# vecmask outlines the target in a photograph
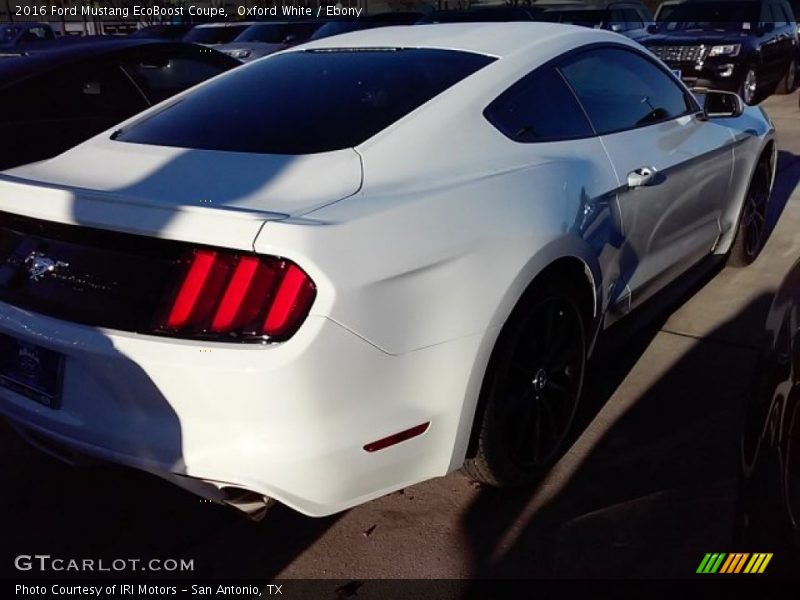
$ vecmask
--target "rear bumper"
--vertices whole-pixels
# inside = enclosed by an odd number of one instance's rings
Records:
[[[0,303],[0,332],[65,355],[61,409],[54,410],[0,387],[0,413],[21,431],[83,455],[145,470],[179,483],[185,478],[211,483],[207,494],[198,487],[194,491],[212,497],[214,487],[234,486],[272,497],[306,514],[316,516],[330,514],[419,481],[444,474],[459,464],[454,458],[466,399],[472,395],[469,383],[483,335],[471,336],[401,355],[389,355],[329,319],[311,316],[291,341],[265,346],[199,343],[103,330],[64,322]],[[377,452],[366,452],[363,445],[423,423],[431,423],[422,435]]]

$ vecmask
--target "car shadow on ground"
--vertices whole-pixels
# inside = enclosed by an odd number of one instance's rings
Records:
[[[767,209],[765,227],[766,239],[768,240],[777,225],[789,199],[800,181],[800,156],[781,150],[778,154],[775,185]]]
[[[649,306],[602,341],[591,361],[576,429],[580,433],[572,447],[535,488],[510,492],[484,488],[463,517],[463,527],[472,549],[472,571],[474,578],[586,577],[691,577],[705,552],[729,550],[732,539],[742,412],[755,366],[758,343],[734,345],[713,340],[731,338],[731,331],[762,329],[772,296],[766,293],[757,297],[704,341],[661,330],[671,310]],[[718,268],[694,271],[682,279],[672,291],[671,307],[691,295],[717,272]],[[659,350],[677,357],[663,372],[648,378],[636,364]]]

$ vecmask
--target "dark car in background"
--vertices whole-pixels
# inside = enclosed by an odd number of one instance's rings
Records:
[[[242,62],[248,62],[288,48],[307,41],[320,25],[320,21],[314,20],[307,21],[270,21],[253,24],[245,29],[229,43],[221,44],[214,47],[218,50]]]
[[[654,14],[655,21],[658,22],[667,21],[677,5],[681,4],[687,0],[664,0],[657,8]]]
[[[746,409],[741,448],[741,467],[740,490],[736,523],[736,548],[772,553],[774,557],[770,565],[769,574],[796,577],[800,563],[800,260],[787,274],[775,295],[767,317],[765,338],[761,346],[753,389]]]
[[[131,37],[170,40],[180,40],[195,26],[191,24],[180,24],[163,23],[145,26],[130,34]]]
[[[422,17],[422,13],[401,11],[395,12],[381,13],[355,19],[342,19],[327,21],[316,30],[310,38],[310,40],[315,40],[350,32],[386,26],[407,25],[415,24]]]
[[[798,61],[798,29],[792,9],[786,0],[689,0],[675,6],[666,19],[651,28],[652,33],[640,41],[671,68],[689,87],[704,87],[737,92],[747,104],[756,103],[772,92],[787,93],[794,91]]]
[[[22,51],[29,46],[40,42],[51,41],[56,39],[55,33],[49,24],[45,23],[27,22],[29,23],[0,23],[0,53],[17,52]]]
[[[191,44],[125,37],[114,40],[93,41],[90,37],[82,43],[70,44],[56,51],[45,51],[0,59],[0,140],[0,170],[54,156],[146,108],[194,85],[241,64],[226,55]]]
[[[614,31],[625,35],[633,39],[638,40],[648,35],[648,27],[653,24],[655,20],[649,9],[642,2],[634,1],[612,1],[610,2],[590,2],[584,5],[570,6],[561,6],[553,8],[546,8],[541,16],[541,20],[571,24]]]
[[[418,20],[417,24],[449,23],[466,22],[507,22],[544,20],[540,18],[545,9],[534,6],[491,6],[489,7],[481,7],[464,10],[439,10],[430,12]]]

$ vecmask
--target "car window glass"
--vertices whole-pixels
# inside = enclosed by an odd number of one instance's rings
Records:
[[[783,13],[785,21],[790,24],[795,22],[795,16],[792,10],[790,5],[784,0],[780,4],[781,9]]]
[[[612,48],[602,48],[581,53],[569,59],[559,68],[575,92],[588,115],[596,131],[601,134],[644,126],[672,119],[687,113],[690,108],[684,92],[670,76],[652,62],[632,51]]]
[[[139,91],[131,83],[118,67],[106,67],[92,73],[71,77],[62,84],[59,89],[53,91],[54,97],[58,97],[60,101],[65,101],[67,105],[76,115],[87,116],[107,117],[126,116],[148,107]]]
[[[49,75],[45,78],[38,78],[18,87],[8,97],[9,103],[25,108],[20,113],[20,119],[42,120],[77,119],[122,119],[147,108],[148,104],[136,88],[118,67],[102,67],[98,69],[77,70],[63,75]],[[52,98],[58,98],[58,102],[53,102]]]
[[[198,57],[176,56],[163,53],[156,53],[146,57],[124,63],[123,67],[145,94],[151,103],[157,103],[175,94],[227,70],[226,66],[210,60],[203,60]]]
[[[587,137],[593,135],[593,130],[574,95],[555,68],[545,67],[536,70],[513,85],[488,106],[484,113],[487,119],[506,136],[517,142],[543,142]]]
[[[772,12],[772,8],[771,3],[767,2],[763,2],[761,5],[761,14],[760,21],[763,23],[767,23],[774,22],[774,16]]]
[[[776,27],[782,27],[788,24],[787,23],[783,13],[779,5],[774,3],[770,3],[769,7],[772,18],[772,22],[774,22]]]
[[[638,12],[632,9],[626,9],[622,11],[629,29],[636,29],[643,28],[644,24],[640,17]]]
[[[375,48],[288,52],[235,69],[224,76],[203,86],[195,92],[126,128],[116,139],[121,141],[202,149],[270,154],[304,154],[337,150],[357,146],[454,84],[495,60],[490,56],[450,50]]]
[[[609,19],[609,26],[617,26],[620,31],[625,31],[629,29],[630,25],[626,22],[625,15],[623,11],[618,9],[614,9],[610,11],[608,19]]]
[[[786,20],[790,23],[794,23],[797,19],[795,11],[792,5],[785,0],[781,1],[781,6],[783,7],[783,11],[786,16]]]

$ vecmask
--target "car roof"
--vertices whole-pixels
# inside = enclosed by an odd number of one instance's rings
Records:
[[[619,36],[605,31],[555,23],[522,21],[516,22],[441,23],[410,26],[396,26],[362,30],[321,39],[299,45],[287,51],[299,51],[321,49],[366,48],[418,48],[447,49],[478,53],[501,58],[512,54],[528,52],[549,39],[579,30],[587,40],[607,41],[612,40],[619,41]]]
[[[0,58],[0,88],[8,87],[22,80],[34,77],[44,72],[48,72],[86,59],[106,56],[139,47],[194,48],[194,44],[158,39],[126,37],[99,37],[95,39],[88,37],[66,43],[59,41],[37,48],[23,54]]]

